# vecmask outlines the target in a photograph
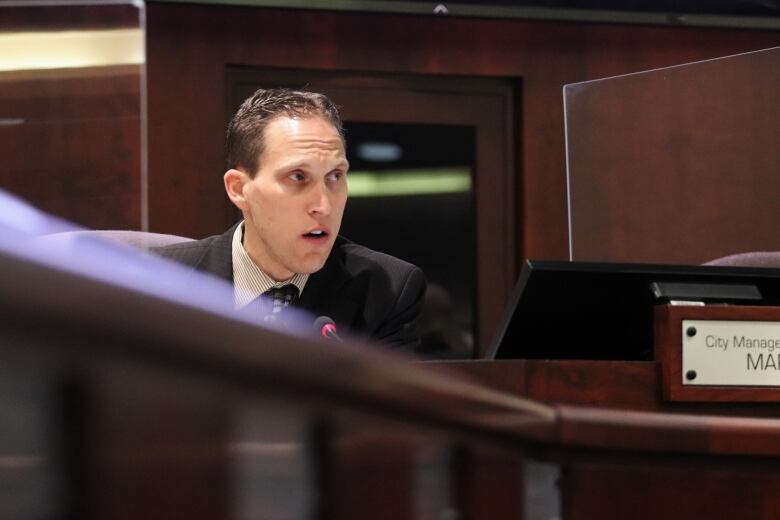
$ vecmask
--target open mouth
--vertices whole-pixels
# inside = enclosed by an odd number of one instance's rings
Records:
[[[323,239],[327,238],[328,234],[326,231],[322,230],[316,230],[303,234],[304,239],[305,238],[312,239]]]

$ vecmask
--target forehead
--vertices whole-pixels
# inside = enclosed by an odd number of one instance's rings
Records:
[[[297,117],[279,116],[267,124],[265,131],[265,151],[270,153],[290,151],[290,148],[310,148],[314,150],[340,150],[343,154],[344,146],[342,138],[333,124],[322,116],[314,116],[301,118]]]

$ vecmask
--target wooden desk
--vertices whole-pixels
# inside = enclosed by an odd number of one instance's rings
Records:
[[[662,395],[661,364],[653,361],[585,361],[563,360],[508,360],[503,361],[432,361],[425,364],[447,370],[500,391],[546,403],[561,403],[613,409],[753,417],[780,417],[780,403],[763,402],[751,403],[683,403],[666,401]]]

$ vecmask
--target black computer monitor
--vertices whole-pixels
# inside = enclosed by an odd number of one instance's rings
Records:
[[[528,261],[524,266],[507,308],[486,356],[490,359],[653,360],[653,310],[655,305],[671,301],[687,304],[707,303],[712,304],[780,305],[780,269],[762,268],[543,261]]]

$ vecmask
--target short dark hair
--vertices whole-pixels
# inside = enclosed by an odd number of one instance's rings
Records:
[[[264,150],[265,144],[264,131],[268,124],[277,117],[303,118],[317,116],[324,118],[332,124],[343,141],[344,139],[342,123],[336,105],[323,94],[279,88],[259,89],[242,103],[228,125],[226,137],[227,168],[242,168],[253,178],[260,166],[259,159]]]

